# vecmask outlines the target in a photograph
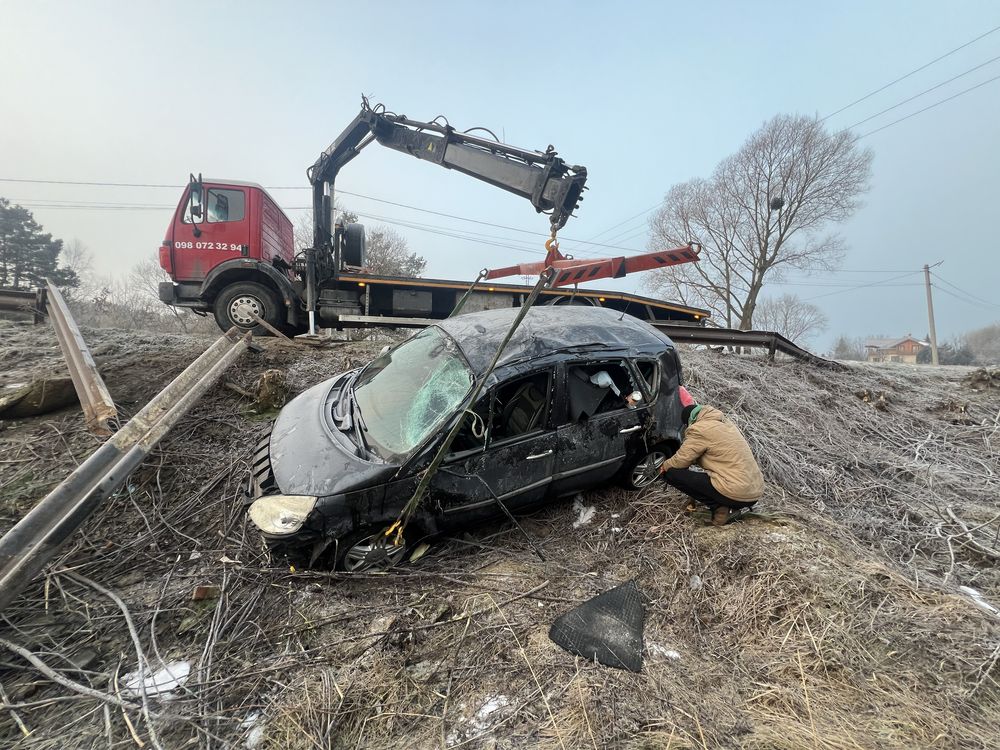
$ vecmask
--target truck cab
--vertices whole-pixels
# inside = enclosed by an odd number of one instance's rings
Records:
[[[193,179],[184,190],[159,251],[159,264],[171,277],[172,281],[160,283],[160,299],[168,304],[214,313],[220,327],[227,329],[233,325],[249,329],[260,328],[254,315],[277,327],[296,326],[300,306],[299,285],[293,272],[294,246],[292,222],[262,186],[248,182]]]

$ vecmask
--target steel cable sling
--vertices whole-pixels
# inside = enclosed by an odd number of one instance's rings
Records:
[[[452,427],[430,463],[424,471],[412,497],[403,508],[398,519],[384,531],[384,536],[392,538],[393,546],[401,545],[405,528],[417,507],[423,499],[432,480],[464,423],[464,410],[461,416]],[[475,403],[511,339],[543,289],[547,287],[556,275],[554,269],[547,268],[540,273],[539,278],[532,290],[527,296],[518,313],[500,344],[490,364],[475,386],[468,403]]]

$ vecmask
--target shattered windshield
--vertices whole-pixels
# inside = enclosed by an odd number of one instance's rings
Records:
[[[364,369],[355,386],[354,394],[360,413],[365,437],[370,447],[385,460],[393,460],[410,452],[436,430],[459,406],[472,387],[473,377],[452,339],[436,328],[427,328],[396,349],[381,356]]]

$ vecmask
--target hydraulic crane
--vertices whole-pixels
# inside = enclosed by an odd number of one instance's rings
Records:
[[[160,263],[173,280],[160,285],[163,302],[213,313],[224,331],[233,325],[258,331],[276,327],[316,333],[317,318],[327,325],[408,325],[410,320],[440,319],[452,313],[468,282],[373,275],[367,266],[364,226],[335,220],[334,193],[339,171],[372,142],[464,174],[528,200],[537,212],[549,214],[550,232],[544,261],[482,271],[478,282],[513,275],[534,275],[551,266],[555,272],[539,297],[539,304],[563,303],[554,288],[698,259],[694,246],[643,255],[582,261],[560,254],[555,236],[580,205],[588,177],[586,168],[566,163],[551,145],[541,152],[504,144],[484,127],[459,131],[440,116],[426,123],[390,112],[363,99],[360,112],[307,171],[312,194],[312,246],[296,254],[289,220],[261,185],[230,180],[190,179],[160,251]],[[708,312],[639,296],[588,289],[570,299],[623,308],[649,320],[703,321]],[[496,284],[476,290],[480,306],[518,306],[528,288]]]

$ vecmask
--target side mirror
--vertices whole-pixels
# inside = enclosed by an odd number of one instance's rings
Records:
[[[189,201],[189,212],[192,219],[201,220],[204,214],[203,207],[203,194],[201,186],[197,184],[192,184]]]

